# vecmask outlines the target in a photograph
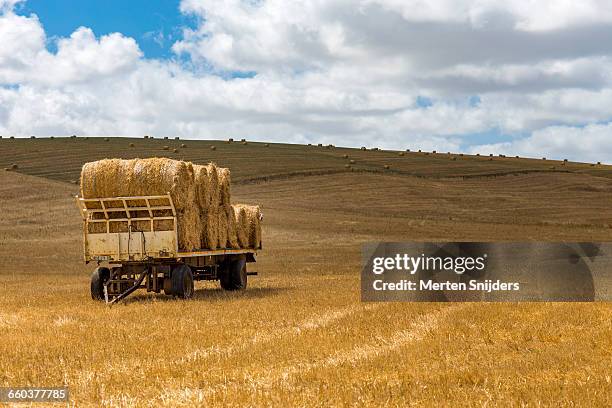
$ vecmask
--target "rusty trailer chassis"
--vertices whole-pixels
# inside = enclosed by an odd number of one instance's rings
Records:
[[[256,272],[247,273],[247,263],[255,262],[256,249],[199,249],[191,251],[179,251],[178,245],[176,211],[171,196],[167,194],[160,196],[119,197],[88,199],[75,197],[83,220],[83,231],[84,259],[86,263],[95,262],[98,266],[91,276],[91,294],[93,299],[103,300],[107,303],[117,303],[138,289],[144,289],[148,292],[159,293],[182,298],[191,298],[194,292],[194,281],[209,280],[219,280],[222,288],[226,290],[240,290],[246,288],[248,275],[256,275]]]

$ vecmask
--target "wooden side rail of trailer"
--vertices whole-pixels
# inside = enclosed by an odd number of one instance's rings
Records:
[[[184,298],[191,298],[194,293],[194,280],[219,280],[222,288],[226,290],[246,290],[248,275],[256,275],[256,272],[247,273],[247,263],[255,262],[258,248],[248,249],[198,249],[190,251],[179,251],[178,243],[176,210],[170,194],[151,196],[117,197],[87,199],[75,197],[83,220],[83,237],[84,259],[86,263],[94,262],[98,264],[91,277],[91,295],[93,299],[113,303],[120,301],[138,289]],[[103,261],[109,266],[99,266]]]

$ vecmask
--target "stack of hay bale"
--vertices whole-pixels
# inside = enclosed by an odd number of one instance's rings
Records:
[[[102,198],[159,195],[170,193],[177,213],[177,231],[180,250],[189,251],[197,249],[246,248],[257,249],[261,248],[261,224],[262,216],[260,207],[242,204],[231,205],[231,181],[229,169],[218,167],[214,164],[200,165],[164,158],[126,160],[118,159],[108,159],[87,163],[83,166],[81,174],[81,197],[86,198]],[[93,233],[106,232],[105,223],[91,223],[89,232]],[[110,223],[111,232],[126,232],[126,223]],[[158,230],[172,230],[172,222],[158,221],[154,228]],[[111,213],[109,217],[124,218],[126,213]],[[144,221],[143,230],[147,230],[148,221]],[[148,217],[148,211],[144,211],[143,217]],[[119,201],[117,207],[123,206]],[[99,213],[99,217],[105,216]]]

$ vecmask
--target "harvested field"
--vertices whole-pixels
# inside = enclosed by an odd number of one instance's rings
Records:
[[[384,152],[269,144],[263,160],[242,160],[259,148],[259,143],[185,142],[191,151],[219,154],[214,162],[232,167],[232,202],[261,203],[264,212],[263,247],[253,268],[261,274],[249,279],[249,289],[241,293],[222,292],[216,283],[199,283],[194,300],[183,301],[141,294],[112,309],[89,300],[89,276],[94,266],[82,264],[81,223],[73,198],[78,191],[73,170],[98,155],[107,156],[99,145],[121,151],[127,140],[35,139],[0,140],[0,167],[18,161],[19,170],[0,173],[0,293],[0,385],[35,385],[68,383],[72,399],[80,406],[413,406],[611,406],[609,358],[612,347],[612,307],[609,303],[473,304],[363,304],[359,299],[360,245],[371,240],[487,240],[612,241],[612,172],[605,166],[591,170],[569,163],[572,173],[542,170],[525,159],[472,160],[466,156],[438,163],[439,155],[393,154],[381,161],[366,156],[388,154]],[[27,152],[29,144],[57,143],[72,153],[65,161]],[[363,159],[373,170],[387,163],[406,172],[351,172],[344,169],[346,151],[360,167]],[[142,138],[128,153],[139,152],[140,144],[164,142]],[[242,211],[234,211],[237,225],[245,221]],[[199,165],[212,160],[203,154]],[[392,158],[410,162],[400,166]],[[101,345],[113,351],[101,353]],[[51,177],[36,177],[21,172]]]

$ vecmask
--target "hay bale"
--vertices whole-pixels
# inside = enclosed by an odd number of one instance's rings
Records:
[[[227,248],[228,238],[228,214],[224,211],[217,211],[218,229],[218,248]]]
[[[239,248],[249,248],[249,221],[247,213],[243,205],[237,204],[239,205],[232,205],[232,212],[234,216],[235,221],[234,223],[237,241]]]
[[[18,169],[18,165],[16,164],[12,164],[11,167],[12,170],[14,170]]]
[[[180,250],[189,250],[201,248],[201,223],[199,207],[193,205],[196,200],[195,193],[193,165],[189,163],[163,158],[125,160],[119,159],[108,159],[87,163],[83,166],[81,174],[81,196],[85,198],[95,198],[152,195],[163,195],[170,193],[177,211],[178,242]],[[111,223],[118,224],[117,229],[124,223]]]
[[[227,247],[234,249],[239,249],[240,247],[238,240],[237,233],[238,235],[237,228],[235,210],[233,206],[229,206],[229,213],[227,216]]]
[[[182,148],[186,148],[187,146],[187,145],[183,143],[183,145],[182,143],[180,147]]]
[[[247,248],[257,249],[261,248],[261,224],[263,217],[260,207],[258,206],[242,204],[236,204],[234,208],[239,212],[238,218],[240,219],[242,211],[244,211],[246,218],[246,225],[243,224],[243,220],[239,220],[236,224],[240,223],[244,229],[245,227],[248,243]]]
[[[231,176],[229,168],[218,168],[219,199],[219,205],[226,213],[229,213],[231,194]]]
[[[216,147],[211,145],[210,148],[210,149],[214,151],[215,149],[216,151]]]

